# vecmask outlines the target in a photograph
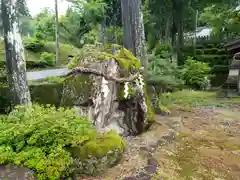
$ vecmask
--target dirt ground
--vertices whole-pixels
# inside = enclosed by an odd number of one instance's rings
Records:
[[[131,179],[135,180],[140,178],[134,177],[147,163],[150,151],[152,156],[157,162],[158,166],[156,171],[153,176],[144,179],[162,180],[240,180],[240,106],[227,109],[221,108],[209,108],[187,109],[180,107],[176,107],[171,116],[156,116],[157,123],[147,132],[138,137],[128,139],[128,147],[121,162],[116,166],[110,169],[101,177],[83,178],[81,179],[96,180],[116,180]],[[169,136],[170,140],[166,141],[165,135],[175,131],[176,136]],[[173,128],[174,124],[177,128]],[[151,148],[154,150],[151,152]]]
[[[158,173],[153,179],[160,179],[160,178],[168,180],[240,180],[240,108],[230,109],[217,109],[212,110],[204,109],[194,109],[190,112],[185,112],[181,111],[177,112],[177,115],[181,115],[183,125],[175,142],[161,149],[159,148],[154,154],[154,156],[157,160],[159,164]]]

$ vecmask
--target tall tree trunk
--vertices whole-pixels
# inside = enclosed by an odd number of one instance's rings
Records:
[[[173,20],[174,30],[176,27],[177,37],[177,43],[176,47],[177,55],[177,63],[179,64],[183,57],[182,54],[182,48],[184,43],[183,30],[183,0],[172,0],[173,10]]]
[[[131,0],[121,0],[122,17],[122,21],[124,26],[124,47],[129,50],[135,53],[134,45],[133,40],[133,32],[132,21],[131,12],[132,14],[130,7]]]
[[[56,64],[60,63],[59,62],[60,57],[59,42],[59,26],[58,11],[58,0],[55,0],[55,18],[56,28],[55,26],[56,30],[55,28],[56,43]]]
[[[105,37],[106,23],[105,19],[107,18],[104,18],[104,19],[99,26],[100,26],[99,28],[100,32],[99,30],[100,35],[99,33],[99,39],[102,44],[105,44]]]
[[[4,40],[6,53],[5,53],[7,73],[9,87],[12,97],[12,106],[19,105],[24,105],[31,104],[30,94],[27,81],[26,70],[26,65],[23,45],[22,40],[20,33],[19,26],[19,21],[17,13],[17,0],[1,0],[2,10],[2,14],[4,34]]]
[[[143,15],[141,9],[141,0],[121,0],[122,14],[122,19],[124,27],[124,47],[128,49],[133,52],[135,56],[141,60],[141,64],[146,68],[147,67],[146,52],[145,36],[143,19]]]
[[[170,35],[171,23],[171,18],[170,14],[167,18],[166,22],[165,31],[165,39],[164,37],[165,41],[169,40]]]
[[[176,27],[177,21],[177,16],[176,9],[173,9],[177,7],[176,6],[175,0],[172,0],[173,7],[172,16],[172,41],[171,40],[172,44],[172,63],[177,64],[178,60],[177,45],[178,44],[177,41],[177,25]]]
[[[183,58],[182,47],[183,49],[184,42],[183,25],[183,0],[179,0],[175,2],[177,2],[176,8],[177,6],[177,32],[178,34],[177,45],[178,61],[178,65],[181,61],[182,63]]]
[[[196,47],[197,35],[196,37],[198,22],[198,10],[195,10],[194,16],[195,20],[194,23],[194,32],[193,47],[193,52],[195,58],[196,55]]]

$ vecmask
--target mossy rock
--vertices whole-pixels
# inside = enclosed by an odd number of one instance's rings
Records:
[[[97,175],[105,170],[110,167],[111,167],[117,163],[121,158],[121,156],[124,151],[125,147],[125,143],[121,137],[114,131],[109,131],[108,133],[104,134],[100,134],[91,140],[87,142],[83,145],[78,147],[72,147],[68,148],[68,150],[71,154],[74,159],[73,168],[76,174]]]
[[[88,100],[90,98],[92,90],[91,78],[87,75],[75,75],[77,76],[73,76],[66,79],[64,83],[64,87],[62,95],[61,104],[61,106],[70,106],[70,107]]]

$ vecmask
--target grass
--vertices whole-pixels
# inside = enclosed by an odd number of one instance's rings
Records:
[[[225,107],[231,105],[231,104],[240,103],[240,98],[217,98],[216,96],[216,92],[199,91],[187,90],[181,90],[183,91],[179,91],[171,93],[165,93],[159,96],[159,107],[164,110],[164,107],[168,109],[173,105],[181,105],[185,108],[196,107],[204,107],[208,106]]]

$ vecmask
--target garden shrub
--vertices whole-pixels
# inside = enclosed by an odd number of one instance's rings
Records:
[[[204,49],[204,45],[200,44],[196,44],[196,49]]]
[[[0,164],[13,164],[26,166],[35,172],[39,180],[52,179],[60,179],[71,175],[77,168],[81,170],[81,168],[73,166],[76,159],[69,150],[69,148],[79,147],[89,149],[88,147],[93,147],[91,153],[79,151],[79,157],[78,161],[80,165],[82,161],[85,160],[91,155],[94,157],[99,155],[93,152],[100,152],[97,145],[103,147],[107,146],[101,154],[103,156],[115,149],[116,149],[122,152],[124,144],[120,137],[115,134],[110,137],[103,135],[98,135],[92,126],[91,122],[82,117],[78,116],[74,110],[61,108],[57,109],[49,106],[45,107],[37,105],[33,105],[30,107],[18,107],[7,116],[0,120],[0,129],[1,133],[0,142]],[[101,141],[102,143],[105,139],[107,143],[103,144],[91,143],[92,142]],[[117,142],[115,138],[119,138],[119,144]],[[86,159],[82,158],[84,156]]]
[[[55,62],[55,55],[53,53],[43,52],[40,57],[40,61],[41,60],[46,63],[50,66],[54,66]]]
[[[60,64],[66,64],[68,63],[68,59],[69,55],[74,56],[75,56],[79,53],[80,49],[77,48],[72,45],[63,43],[60,43],[60,56],[59,58]],[[46,41],[44,44],[43,51],[46,52],[55,54],[56,50],[56,47],[55,42],[50,41]]]
[[[211,48],[209,49],[204,49],[204,54],[218,54],[219,50],[220,49],[215,48]]]
[[[204,50],[200,49],[196,49],[196,53],[197,55],[201,55],[204,54]]]
[[[206,48],[213,48],[214,46],[214,44],[208,44],[207,43]]]
[[[222,55],[226,55],[226,50],[224,49],[219,49],[219,52],[218,50],[217,54]]]
[[[184,81],[185,79],[186,85],[188,85],[195,88],[200,88],[204,85],[206,76],[208,78],[209,78],[211,69],[208,63],[206,63],[194,60],[193,59],[192,57],[188,57],[184,65],[183,72],[184,70],[183,77]]]
[[[229,57],[228,55],[197,55],[196,58],[198,61],[209,63],[211,66],[218,65],[228,65]]]
[[[229,70],[229,66],[225,65],[217,65],[213,66],[213,67],[211,71],[212,74],[226,72],[230,71]]]
[[[193,46],[191,45],[186,45],[183,47],[183,51],[186,53],[193,53]],[[198,49],[197,47],[196,49]]]
[[[165,56],[163,55],[167,54],[169,58],[171,56],[170,52],[171,54],[171,44],[169,43],[162,43],[159,41],[156,46],[154,52],[155,50],[155,55],[160,55]],[[167,58],[166,55],[165,58]]]
[[[44,46],[44,43],[41,41],[35,38],[26,38],[24,41],[24,47],[28,50],[32,51],[33,52],[41,52]]]
[[[156,56],[152,55],[153,56],[150,56],[148,62],[149,60],[148,82],[151,84],[161,85],[163,89],[171,89],[171,90],[180,88],[184,83],[184,82],[181,78],[181,73],[182,75],[181,69],[172,63],[171,63],[170,59],[164,59],[159,56],[161,55]]]
[[[49,66],[49,64],[47,62],[43,61],[28,60],[30,61],[26,61],[26,68],[29,69],[30,69],[45,68]],[[0,61],[0,69],[5,69],[5,61]]]

